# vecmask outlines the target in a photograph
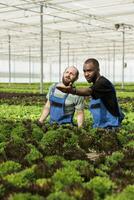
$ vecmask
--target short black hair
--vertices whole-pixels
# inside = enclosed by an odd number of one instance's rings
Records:
[[[93,63],[93,65],[97,68],[95,69],[99,70],[99,64],[98,60],[97,60],[93,58],[91,58],[87,59],[84,63],[84,64]]]

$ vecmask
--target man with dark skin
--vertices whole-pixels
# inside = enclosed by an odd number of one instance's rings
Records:
[[[89,105],[89,109],[93,117],[93,127],[96,128],[106,128],[110,129],[115,128],[120,126],[122,119],[123,121],[124,116],[119,107],[117,100],[115,88],[111,82],[103,76],[100,75],[100,72],[99,63],[96,59],[92,58],[88,59],[84,62],[83,70],[85,78],[86,79],[88,83],[93,83],[91,87],[87,88],[75,88],[70,85],[71,86],[63,87],[58,87],[62,92],[69,93],[82,96],[91,96],[91,100]]]

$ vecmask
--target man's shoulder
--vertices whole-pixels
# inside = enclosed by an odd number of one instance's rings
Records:
[[[99,81],[95,81],[97,82],[94,84],[99,85],[110,87],[112,86],[113,88],[113,85],[110,80],[103,76],[99,76],[101,77],[97,80]]]
[[[110,80],[103,76],[100,76],[100,77],[97,82],[100,82],[105,83],[110,82],[111,84]]]
[[[57,83],[52,83],[49,87],[49,91],[53,90],[52,89],[56,87]]]

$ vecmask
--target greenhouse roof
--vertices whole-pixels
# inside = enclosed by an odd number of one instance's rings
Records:
[[[104,57],[108,51],[111,55],[115,51],[118,56],[122,55],[122,46],[125,45],[125,51],[130,58],[132,58],[134,51],[134,0],[48,0],[44,1],[34,0],[5,0],[0,2],[0,22],[1,26],[0,33],[0,58],[3,59],[7,57],[9,52],[9,43],[12,56],[23,57],[27,57],[30,50],[32,52],[32,56],[36,58],[40,58],[41,30],[41,18],[43,21],[43,33],[44,57],[57,57],[59,53],[59,44],[61,44],[61,51],[63,56],[68,54],[68,52],[72,55],[74,54],[78,56],[96,55]]]

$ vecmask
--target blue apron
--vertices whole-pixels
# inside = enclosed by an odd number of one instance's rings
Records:
[[[69,94],[65,94],[63,98],[58,97],[54,96],[55,89],[57,84],[52,88],[52,89],[51,93],[49,97],[50,105],[50,122],[51,124],[55,122],[59,124],[64,124],[69,123],[73,124],[73,119],[74,113],[68,115],[68,113],[66,116],[65,111],[65,102],[68,95]]]
[[[124,117],[122,113],[121,112],[120,110],[120,114],[119,118],[118,116],[113,116],[106,108],[101,99],[91,99],[89,107],[89,109],[93,117],[93,123],[94,121],[93,126],[95,128],[99,127],[102,128],[112,128],[116,127],[115,128],[120,126],[121,122],[122,121]]]

